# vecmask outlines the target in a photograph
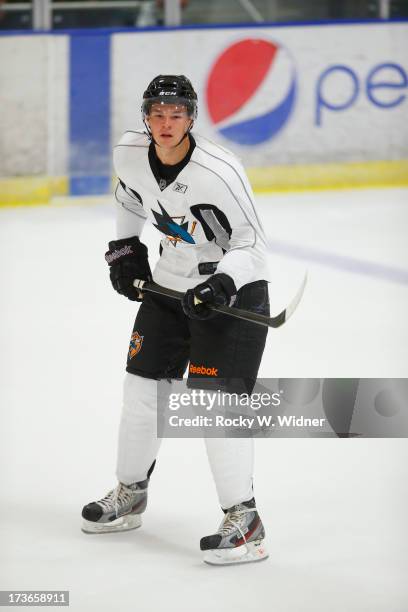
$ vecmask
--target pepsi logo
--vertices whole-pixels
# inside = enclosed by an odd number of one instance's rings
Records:
[[[256,145],[272,139],[285,125],[294,107],[296,95],[296,73],[293,59],[283,46],[269,40],[259,39],[245,39],[233,44],[225,49],[218,57],[211,68],[206,85],[206,100],[209,117],[215,127],[222,136],[240,145]]]

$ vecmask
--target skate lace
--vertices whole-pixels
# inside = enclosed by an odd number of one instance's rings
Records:
[[[116,488],[111,490],[105,497],[98,501],[98,504],[106,511],[114,509],[117,515],[120,506],[129,503],[132,497],[133,491],[121,483],[119,483]]]
[[[242,509],[234,511],[228,512],[227,513],[218,531],[223,537],[228,535],[236,529],[239,531],[245,542],[246,539],[240,524],[245,514],[255,511],[254,507],[249,509]]]

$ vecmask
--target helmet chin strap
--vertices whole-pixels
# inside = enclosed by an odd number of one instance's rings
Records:
[[[182,137],[179,142],[171,147],[173,149],[177,148],[184,140],[188,135],[190,131],[191,131],[194,124],[194,120],[191,120],[190,125],[187,130]],[[145,118],[144,120],[144,124],[146,128],[151,141],[156,145],[154,146],[162,147],[162,145],[158,144],[155,140],[153,136],[149,126]]]

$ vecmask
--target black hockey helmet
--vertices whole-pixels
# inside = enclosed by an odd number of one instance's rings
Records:
[[[159,75],[151,81],[143,95],[142,114],[144,119],[149,114],[152,104],[177,104],[185,106],[188,114],[191,119],[195,120],[197,116],[197,95],[190,80],[183,75]]]

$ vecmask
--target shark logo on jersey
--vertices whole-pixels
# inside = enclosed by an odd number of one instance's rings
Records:
[[[175,182],[174,186],[173,187],[173,191],[180,193],[186,193],[188,186],[178,182]]]
[[[171,217],[158,200],[158,202],[161,212],[161,214],[151,209],[157,223],[152,225],[162,232],[173,245],[177,247],[177,243],[181,241],[191,244],[195,244],[195,241],[192,235],[195,229],[197,222],[193,222],[192,225],[191,233],[188,232],[188,222],[184,222],[185,216],[175,217]],[[181,222],[179,225],[175,220],[180,218]]]

